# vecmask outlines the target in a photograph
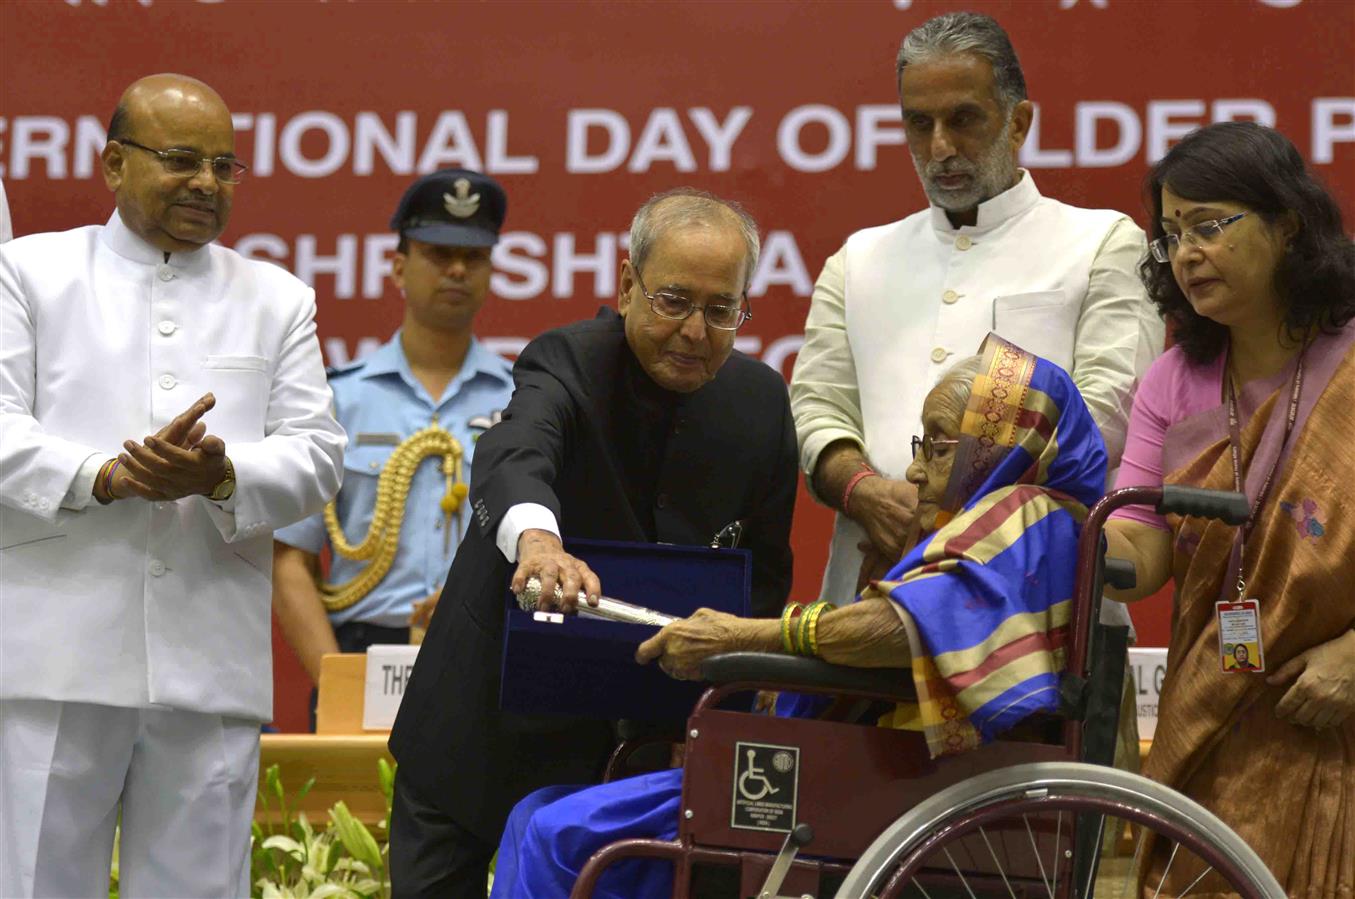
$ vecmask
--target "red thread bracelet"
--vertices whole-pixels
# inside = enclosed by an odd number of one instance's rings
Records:
[[[848,505],[851,495],[862,480],[872,476],[878,476],[878,472],[868,466],[863,466],[863,468],[852,475],[845,487],[842,500],[841,509],[844,514],[848,512]]]

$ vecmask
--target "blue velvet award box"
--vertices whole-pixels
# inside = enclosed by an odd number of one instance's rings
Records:
[[[703,688],[702,684],[671,679],[654,664],[638,665],[633,658],[637,646],[658,631],[656,627],[567,615],[561,621],[539,620],[536,614],[520,609],[511,593],[504,594],[506,616],[500,701],[502,709],[524,714],[616,719],[663,720],[686,718]],[[566,550],[586,562],[599,577],[606,595],[677,617],[686,617],[702,606],[746,617],[749,611],[752,560],[747,550],[659,544],[573,540],[565,543]]]

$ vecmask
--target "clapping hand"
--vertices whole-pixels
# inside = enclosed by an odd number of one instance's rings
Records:
[[[226,476],[226,457],[224,440],[208,433],[201,418],[216,405],[213,394],[207,393],[153,436],[147,436],[141,445],[130,439],[124,443],[124,451],[119,457],[120,466],[114,475],[112,492],[115,497],[132,495],[151,501],[172,501],[188,496],[209,494]]]

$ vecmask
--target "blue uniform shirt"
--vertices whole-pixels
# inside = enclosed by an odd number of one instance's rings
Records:
[[[354,545],[363,539],[371,522],[379,475],[396,445],[430,424],[435,414],[440,426],[452,434],[463,448],[462,481],[469,485],[475,440],[507,405],[513,391],[510,363],[472,340],[463,366],[436,403],[412,373],[397,332],[387,343],[358,362],[331,372],[336,417],[348,434],[344,478],[336,509],[347,541]],[[440,589],[457,547],[457,536],[471,526],[469,501],[462,504],[448,540],[446,519],[440,503],[447,489],[439,455],[423,458],[411,484],[403,515],[397,554],[390,570],[376,587],[358,603],[329,617],[335,625],[355,620],[394,628],[407,626],[412,605]],[[330,543],[321,513],[275,532],[276,540],[317,555]],[[346,559],[334,553],[328,581],[346,584],[369,563]]]

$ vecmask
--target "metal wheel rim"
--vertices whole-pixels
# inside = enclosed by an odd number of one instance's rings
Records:
[[[1253,890],[1244,894],[1259,899],[1284,899],[1284,892],[1257,855],[1211,813],[1193,800],[1141,776],[1104,767],[1071,762],[1046,762],[1015,766],[986,773],[942,790],[904,814],[872,843],[842,885],[837,899],[863,899],[881,884],[893,881],[892,870],[944,842],[962,826],[967,833],[978,827],[966,824],[981,815],[986,819],[1010,812],[1010,803],[1090,803],[1096,806],[1093,810],[1199,838],[1198,843],[1222,863],[1215,866],[1235,884]],[[984,813],[991,806],[999,811]]]

